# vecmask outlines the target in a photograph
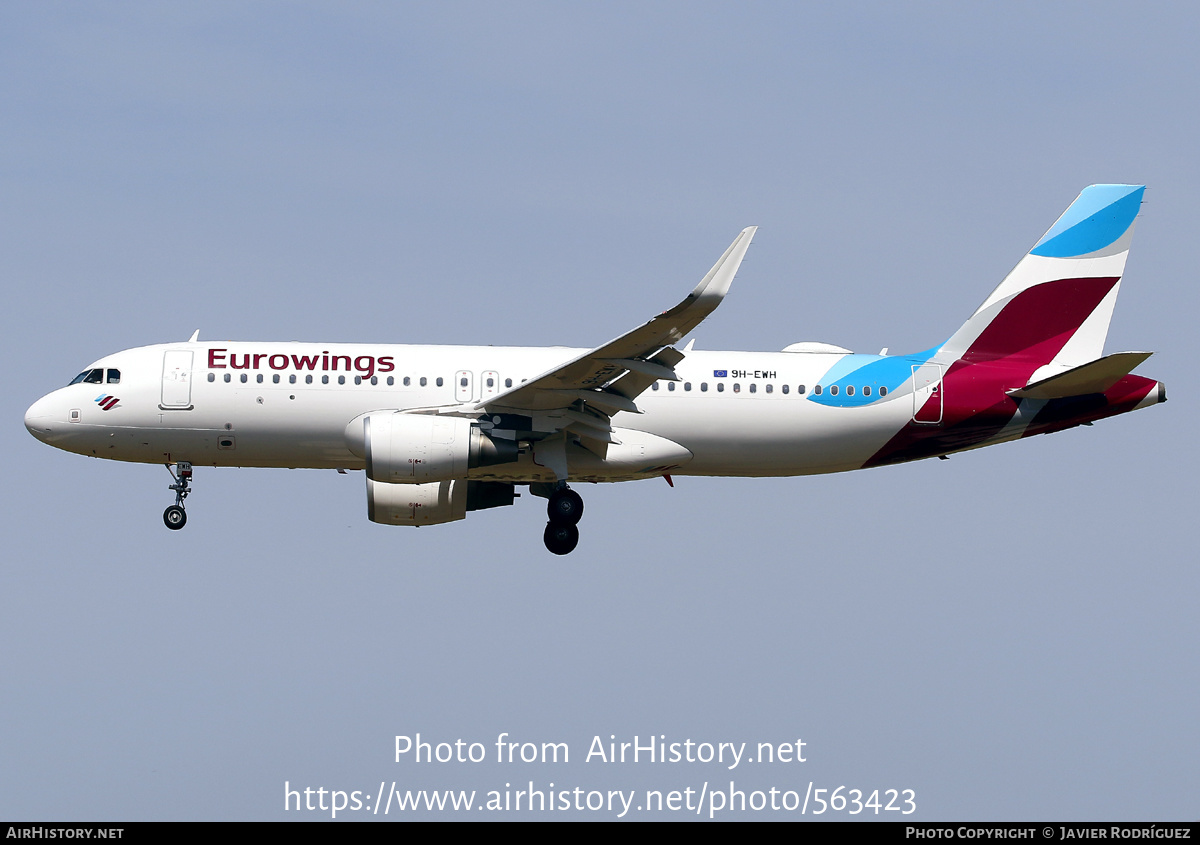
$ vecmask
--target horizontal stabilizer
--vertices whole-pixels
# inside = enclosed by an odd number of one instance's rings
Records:
[[[1034,399],[1056,399],[1105,392],[1153,354],[1149,352],[1124,352],[1109,355],[1015,390],[1009,391],[1010,396]]]

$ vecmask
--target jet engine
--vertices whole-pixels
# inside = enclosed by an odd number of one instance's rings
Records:
[[[468,511],[511,505],[515,499],[514,485],[501,482],[478,482],[459,479],[417,484],[386,483],[367,478],[368,517],[371,521],[382,524],[416,526],[439,524],[464,519]]]
[[[518,456],[518,445],[513,441],[490,437],[471,418],[379,411],[358,417],[346,427],[346,442],[350,451],[366,460],[367,478],[388,484],[418,485],[464,478],[470,468],[514,462]],[[440,495],[439,501],[448,496],[448,492]]]

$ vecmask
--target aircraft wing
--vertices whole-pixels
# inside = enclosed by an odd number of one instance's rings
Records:
[[[685,356],[670,346],[687,335],[720,304],[726,294],[750,244],[757,227],[744,229],[693,291],[680,303],[639,327],[517,386],[476,405],[477,410],[524,413],[562,410],[570,415],[564,418],[584,427],[594,436],[609,429],[607,418],[620,411],[639,413],[634,399],[657,379],[677,380],[673,367]]]

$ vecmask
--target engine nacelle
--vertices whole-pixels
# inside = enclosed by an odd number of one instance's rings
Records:
[[[367,478],[367,501],[368,517],[371,521],[384,524],[413,526],[438,524],[464,519],[466,515],[466,481],[453,480],[420,484],[394,484],[380,482]]]
[[[375,481],[367,478],[368,517],[371,521],[382,524],[416,526],[439,524],[464,519],[467,512],[487,508],[512,505],[515,498],[514,485],[500,482],[478,482],[455,479],[421,484],[394,484]]]
[[[490,438],[475,422],[467,418],[383,411],[367,414],[352,421],[346,428],[346,442],[351,452],[365,459],[368,479],[389,484],[418,484],[464,478],[470,468],[506,463],[518,459],[518,447],[514,441]]]

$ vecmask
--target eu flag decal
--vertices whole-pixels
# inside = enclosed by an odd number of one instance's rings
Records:
[[[727,377],[727,370],[713,370],[713,378],[723,378]]]

